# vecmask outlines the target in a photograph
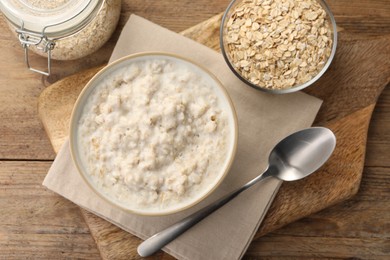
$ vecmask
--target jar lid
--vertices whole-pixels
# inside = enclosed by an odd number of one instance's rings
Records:
[[[98,11],[101,5],[102,0],[27,0],[0,0],[0,9],[11,23],[15,26],[22,29],[40,34],[45,34],[46,36],[61,37],[71,34],[85,26],[94,16]]]

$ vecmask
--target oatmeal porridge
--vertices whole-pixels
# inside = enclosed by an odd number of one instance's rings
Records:
[[[231,122],[221,99],[217,94],[208,74],[197,72],[192,64],[176,59],[156,56],[157,58],[139,59],[112,73],[97,85],[88,97],[80,117],[77,134],[79,150],[87,173],[96,186],[111,198],[123,205],[130,205],[141,210],[156,209],[168,209],[195,199],[221,176],[221,170],[227,162],[232,145]]]

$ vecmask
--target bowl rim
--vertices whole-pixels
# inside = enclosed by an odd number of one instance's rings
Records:
[[[235,107],[230,96],[225,88],[218,78],[206,68],[198,63],[187,58],[173,53],[155,51],[157,52],[139,52],[125,56],[105,66],[94,75],[86,84],[80,93],[73,107],[70,120],[69,135],[69,144],[72,161],[85,183],[100,197],[111,205],[130,213],[145,216],[163,216],[181,212],[199,203],[209,196],[224,180],[231,168],[237,151],[238,141],[238,121]],[[189,63],[196,67],[211,78],[215,82],[215,87],[219,89],[230,110],[229,121],[231,121],[233,134],[232,147],[229,151],[226,167],[216,183],[206,192],[200,197],[188,204],[182,204],[185,206],[163,211],[145,211],[128,208],[117,202],[102,192],[92,183],[83,170],[81,158],[78,157],[77,148],[77,138],[76,131],[78,118],[77,113],[81,114],[80,110],[84,107],[83,100],[84,96],[92,92],[86,93],[97,86],[102,75],[106,73],[110,74],[117,69],[110,72],[109,70],[125,61],[146,56],[165,56]]]
[[[319,2],[326,12],[332,25],[333,38],[332,49],[329,57],[323,68],[310,80],[304,83],[290,88],[282,89],[272,89],[261,87],[251,82],[243,77],[234,67],[231,63],[225,49],[224,42],[224,26],[227,21],[229,12],[236,2],[243,1],[241,0],[232,0],[228,6],[223,14],[220,26],[220,46],[221,52],[228,66],[233,73],[243,82],[251,87],[268,93],[279,94],[283,94],[296,92],[310,86],[320,78],[328,69],[334,58],[336,51],[338,35],[336,22],[333,14],[329,6],[325,0],[314,0]]]

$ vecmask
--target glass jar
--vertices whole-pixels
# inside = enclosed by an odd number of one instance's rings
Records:
[[[110,38],[116,27],[119,19],[121,6],[121,0],[11,0],[0,0],[0,9],[6,18],[10,27],[15,33],[25,51],[25,58],[28,68],[34,71],[46,75],[50,75],[50,63],[51,59],[62,60],[74,60],[89,55],[97,50]],[[28,52],[29,50],[46,57],[48,61],[48,67],[47,71],[42,71],[31,67],[29,63]]]

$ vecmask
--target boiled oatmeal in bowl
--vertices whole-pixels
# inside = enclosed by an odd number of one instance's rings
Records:
[[[96,75],[87,85],[79,97],[72,115],[70,140],[73,159],[80,173],[93,190],[107,200],[120,207],[135,213],[150,215],[162,215],[179,211],[197,203],[217,187],[227,173],[234,157],[237,140],[237,121],[232,103],[228,95],[217,79],[208,72],[192,62],[174,55],[158,53],[143,53],[126,57],[109,65]]]

